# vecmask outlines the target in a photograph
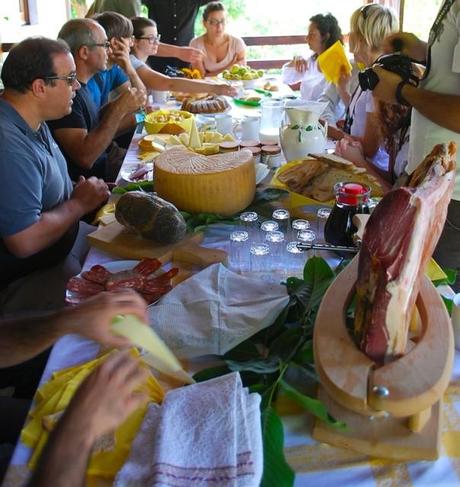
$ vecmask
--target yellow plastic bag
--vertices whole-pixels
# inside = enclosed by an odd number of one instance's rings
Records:
[[[343,45],[340,41],[336,41],[333,45],[318,56],[317,61],[318,65],[327,81],[331,82],[337,85],[343,70],[347,75],[351,75],[352,67],[346,55]]]

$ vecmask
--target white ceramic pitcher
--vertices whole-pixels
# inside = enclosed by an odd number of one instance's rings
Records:
[[[299,100],[294,103],[287,101],[285,109],[289,122],[280,128],[280,141],[286,161],[305,158],[310,153],[320,153],[325,151],[327,139],[327,125],[323,126],[318,120],[326,105],[323,103]]]

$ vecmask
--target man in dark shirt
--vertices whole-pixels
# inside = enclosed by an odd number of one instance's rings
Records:
[[[212,0],[143,0],[143,2],[148,8],[148,12],[149,18],[155,21],[163,43],[171,44],[179,46],[188,46],[194,35],[194,24],[200,7],[210,2]],[[187,64],[175,58],[156,57],[149,57],[148,62],[151,68],[165,74],[166,66],[183,67]]]
[[[146,103],[146,93],[135,88],[131,88],[125,91],[116,99],[106,105],[102,114],[99,113],[86,84],[96,73],[107,68],[108,52],[110,45],[105,32],[101,25],[91,19],[73,19],[64,24],[59,33],[58,37],[68,43],[75,61],[77,78],[81,86],[75,98],[72,113],[59,120],[53,121],[50,125],[53,135],[66,157],[71,176],[75,181],[80,176],[92,175],[105,176],[107,171],[106,164],[107,156],[106,152],[115,136],[126,127],[123,123],[127,120],[132,121],[132,114]]]

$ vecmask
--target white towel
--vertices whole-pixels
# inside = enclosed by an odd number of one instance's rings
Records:
[[[262,329],[270,325],[288,302],[289,298],[285,287],[279,284],[269,283],[239,275],[229,270],[221,264],[214,264],[180,284],[163,297],[157,305],[149,307],[149,323],[178,357],[191,358],[206,355],[222,355]]]
[[[138,434],[133,443],[129,458],[116,477],[114,485],[120,487],[211,487],[255,487],[259,485],[262,477],[263,463],[260,405],[260,396],[244,390],[238,373],[232,373],[215,379],[173,390],[167,394],[162,406],[151,406],[148,411]]]

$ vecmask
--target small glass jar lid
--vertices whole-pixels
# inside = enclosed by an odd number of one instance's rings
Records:
[[[277,145],[263,145],[261,148],[263,154],[269,155],[273,155],[280,154],[281,152],[281,148]]]
[[[260,145],[259,141],[255,140],[243,140],[240,142],[240,146],[245,148],[254,147],[259,147]]]
[[[232,141],[224,141],[220,143],[219,144],[219,149],[222,151],[234,151],[238,150],[239,146],[238,142]]]

